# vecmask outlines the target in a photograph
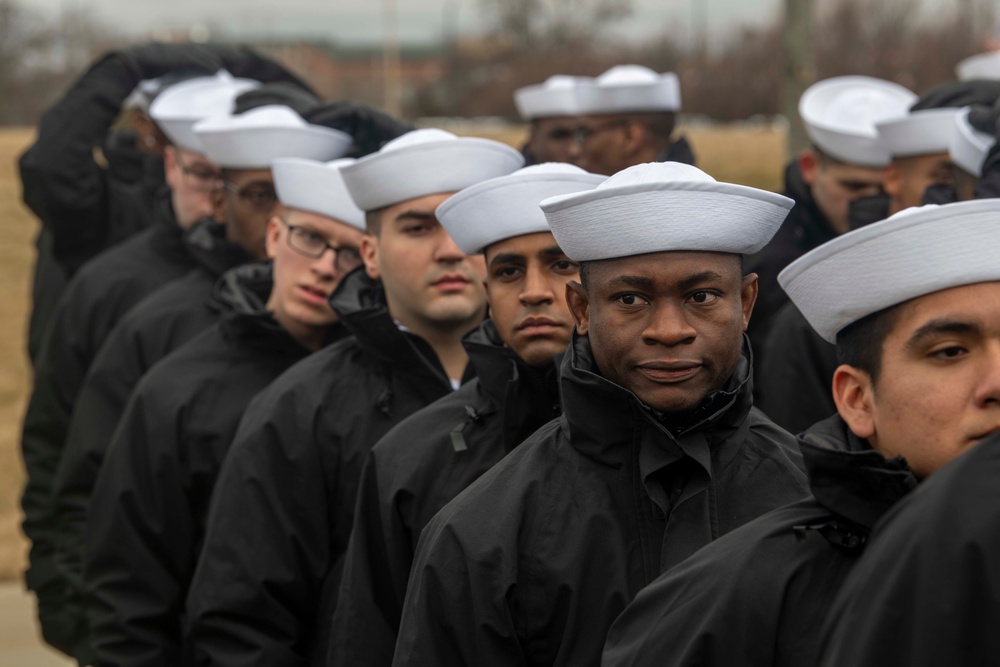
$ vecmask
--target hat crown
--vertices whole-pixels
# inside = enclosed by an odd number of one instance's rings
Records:
[[[519,175],[561,174],[571,175],[590,174],[587,171],[577,166],[566,163],[546,162],[523,167],[510,174],[510,176]]]
[[[660,79],[661,75],[649,68],[640,65],[628,64],[614,66],[596,78],[595,82],[601,86],[631,85],[647,83],[655,83]]]
[[[603,189],[647,183],[691,183],[698,182],[711,183],[718,182],[712,176],[693,166],[677,162],[655,162],[653,163],[645,163],[629,167],[615,174],[603,182],[597,189]]]
[[[248,79],[236,79],[227,70],[219,70],[215,75],[190,79],[168,87],[159,94],[150,107],[150,115],[155,120],[162,120],[168,118],[182,118],[192,119],[231,113],[236,95],[259,86],[259,82]]]
[[[264,105],[238,115],[228,116],[220,121],[233,128],[250,127],[299,128],[308,125],[302,117],[289,107],[282,105]]]
[[[569,75],[552,75],[542,85],[543,88],[549,90],[566,90],[574,88],[581,81],[582,77],[578,77]]]
[[[386,143],[380,150],[381,153],[389,153],[393,151],[433,142],[454,140],[458,139],[457,135],[440,129],[432,128],[419,129],[408,132]]]

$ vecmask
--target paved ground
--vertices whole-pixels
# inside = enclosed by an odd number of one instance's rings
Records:
[[[34,597],[25,592],[22,583],[0,583],[0,667],[71,667],[75,662],[53,650],[44,646],[39,636],[35,620]]]

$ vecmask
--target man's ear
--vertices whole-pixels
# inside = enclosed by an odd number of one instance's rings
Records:
[[[811,186],[816,180],[819,168],[819,158],[816,152],[810,149],[801,152],[798,157],[798,165],[800,173],[806,185]]]
[[[268,223],[265,240],[267,258],[274,259],[278,245],[280,241],[282,224],[279,216],[277,215],[271,217]]]
[[[370,234],[365,234],[361,241],[359,252],[364,263],[366,272],[372,280],[377,280],[380,278],[379,263],[379,245],[378,238]]]
[[[903,175],[898,165],[894,162],[890,162],[883,170],[883,189],[888,196],[893,200],[897,200],[901,194],[903,185]]]
[[[165,182],[172,190],[176,190],[181,185],[180,180],[182,176],[177,161],[177,149],[173,146],[165,146],[163,152]]]
[[[840,365],[835,371],[832,384],[833,397],[838,412],[855,436],[868,441],[874,447],[877,436],[875,420],[874,387],[870,375],[866,372],[849,365]]]
[[[576,330],[579,335],[588,335],[589,329],[589,299],[586,290],[580,282],[570,280],[566,284],[566,298],[569,309],[576,323]]]
[[[759,284],[758,275],[755,273],[750,273],[742,278],[741,297],[741,301],[743,317],[743,331],[746,332],[751,316],[758,294]]]
[[[649,143],[647,135],[647,128],[641,123],[628,119],[624,126],[624,143],[625,153],[630,156],[634,156],[643,150]]]

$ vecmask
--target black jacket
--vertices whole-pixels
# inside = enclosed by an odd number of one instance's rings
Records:
[[[765,342],[765,355],[760,370],[760,381],[763,386],[756,404],[766,415],[780,426],[793,433],[798,433],[837,412],[832,393],[832,379],[838,364],[836,346],[823,339],[811,326],[794,304],[789,302],[778,312]]]
[[[608,628],[634,595],[657,576],[715,538],[766,512],[805,495],[806,483],[794,438],[752,409],[749,347],[727,387],[708,396],[685,423],[665,423],[631,393],[597,375],[587,338],[578,337],[562,362],[560,382],[564,414],[534,434],[439,512],[423,531],[412,570],[393,665],[581,665],[598,663]]]
[[[602,663],[608,667],[649,665],[799,667],[817,664],[819,631],[828,610],[847,573],[861,554],[870,528],[882,514],[918,483],[901,459],[888,460],[852,435],[837,415],[816,425],[798,439],[810,480],[811,496],[758,518],[706,546],[642,590],[615,623],[608,636]]]
[[[288,370],[249,405],[216,486],[204,546],[186,604],[196,664],[275,666],[325,664],[330,626],[352,521],[361,468],[371,447],[399,421],[453,390],[433,350],[423,340],[398,328],[386,309],[379,286],[360,269],[344,277],[330,301],[352,336],[315,354]]]
[[[86,649],[82,642],[86,633],[79,601],[81,593],[81,560],[90,495],[107,448],[129,397],[143,375],[158,361],[215,323],[223,310],[248,309],[249,303],[240,304],[242,293],[226,280],[216,285],[222,271],[250,259],[244,250],[222,239],[223,228],[210,221],[203,221],[185,235],[185,248],[200,266],[147,297],[126,314],[110,333],[94,359],[78,393],[50,489],[52,558],[59,587],[58,608],[52,615],[66,637]]]
[[[28,479],[21,501],[25,516],[23,530],[32,542],[27,584],[43,598],[53,592],[52,585],[56,578],[51,559],[53,551],[53,520],[50,501],[53,479],[66,438],[77,395],[92,361],[112,328],[136,303],[168,282],[178,279],[196,265],[182,242],[182,231],[175,222],[168,194],[165,190],[156,207],[157,224],[94,259],[73,278],[63,295],[51,322],[35,374],[35,382],[23,423],[22,448]],[[48,601],[39,600],[43,629],[49,639],[45,617],[50,608]]]
[[[996,666],[1000,652],[1000,633],[996,632],[1000,613],[1000,483],[1000,434],[995,434],[930,476],[917,491],[887,513],[875,528],[867,550],[840,589],[823,632],[821,665],[863,667],[928,667],[942,665]]]
[[[225,300],[234,307],[219,322],[154,366],[135,390],[113,438],[93,490],[87,527],[84,573],[87,613],[95,662],[101,666],[182,665],[182,607],[199,552],[213,486],[240,419],[251,398],[309,352],[277,323],[265,306],[271,287],[270,265],[252,264],[235,269],[224,277],[223,284],[239,293]]]
[[[794,200],[795,204],[771,241],[759,253],[745,257],[744,273],[757,273],[759,280],[758,296],[747,332],[757,353],[755,370],[759,375],[767,362],[765,341],[779,310],[788,302],[788,298],[777,282],[777,275],[790,263],[814,248],[834,238],[836,234],[822,214],[800,172],[797,161],[793,160],[786,168],[784,195]],[[755,397],[759,401],[766,387],[759,384],[755,389]]]
[[[689,143],[685,136],[679,136],[676,140],[672,141],[664,151],[658,156],[657,161],[662,162],[672,161],[691,165],[695,165],[695,156]]]
[[[444,506],[538,428],[560,414],[555,364],[540,370],[525,365],[510,348],[505,347],[492,321],[486,321],[464,339],[476,378],[395,426],[369,453],[362,475],[356,510],[333,627],[329,665],[390,665],[409,575],[418,538],[425,525]]]

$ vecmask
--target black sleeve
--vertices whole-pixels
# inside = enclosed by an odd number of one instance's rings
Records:
[[[152,383],[139,385],[115,433],[93,490],[87,528],[84,569],[86,610],[96,665],[182,664],[181,614],[183,600],[194,564],[197,532],[189,499],[191,476],[185,471],[183,458],[177,455],[178,444],[184,440],[182,412],[160,398]]]
[[[195,664],[294,667],[307,665],[324,585],[331,568],[330,518],[322,463],[315,440],[314,425],[316,418],[301,392],[285,392],[279,381],[250,402],[222,468],[212,498],[205,538],[187,600],[187,617]]]
[[[393,500],[380,489],[376,452],[370,452],[363,470],[350,540],[346,554],[342,582],[333,621],[332,637],[328,665],[391,665],[413,555],[412,536]]]
[[[975,188],[974,195],[976,199],[992,198],[996,198],[1000,197],[1000,141],[990,149],[984,162],[981,178]]]

